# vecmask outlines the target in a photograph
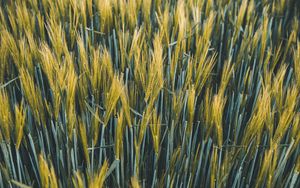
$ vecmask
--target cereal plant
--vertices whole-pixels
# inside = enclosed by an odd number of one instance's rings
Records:
[[[300,0],[9,0],[0,0],[0,188],[13,187],[27,188],[31,187],[54,188],[62,187],[89,188],[114,187],[160,187],[227,188],[300,187]]]

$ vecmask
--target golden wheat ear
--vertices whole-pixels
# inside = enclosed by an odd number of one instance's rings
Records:
[[[7,92],[5,90],[1,90],[0,93],[0,101],[3,106],[2,107],[0,110],[0,113],[1,135],[9,144],[10,140],[10,137],[12,129],[13,117],[10,115],[12,115],[11,108],[9,103],[8,96]]]
[[[66,187],[86,188],[111,187],[255,187],[300,187],[300,95],[300,42],[299,0],[80,0],[0,0],[0,188],[13,187],[43,187],[47,188]]]

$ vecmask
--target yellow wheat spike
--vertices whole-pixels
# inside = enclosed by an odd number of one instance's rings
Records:
[[[114,4],[114,7],[115,11],[119,13],[119,17],[122,19],[114,20],[117,22],[114,24],[118,26],[117,29],[124,28],[124,27],[126,24],[125,18],[126,14],[126,0],[118,0],[116,4]]]
[[[79,11],[83,26],[83,28],[86,28],[87,26],[87,13],[86,15],[88,7],[87,6],[87,0],[81,0],[83,1],[79,1],[79,4],[80,8],[78,9]]]
[[[185,27],[187,20],[186,21],[185,8],[185,2],[183,0],[179,0],[177,3],[177,6],[175,12],[174,19],[174,23],[175,31],[179,31],[178,32],[177,42],[180,44],[180,43],[184,36],[185,32]],[[180,45],[178,45],[177,46],[180,48]]]
[[[127,18],[127,24],[129,25],[129,29],[133,30],[136,26],[137,25],[138,13],[140,13],[136,10],[139,10],[140,6],[139,8],[140,3],[139,2],[141,1],[137,0],[127,0],[127,8],[126,12]]]
[[[54,169],[54,168],[51,164],[50,172],[50,176],[51,188],[58,188],[58,185],[56,175]]]
[[[222,146],[223,138],[223,125],[222,120],[223,116],[223,112],[226,102],[226,97],[220,94],[218,94],[214,96],[212,103],[212,111],[211,109],[213,121],[215,125],[217,137],[218,145],[220,147]]]
[[[236,66],[240,65],[243,61],[245,57],[245,53],[249,51],[249,46],[252,39],[252,36],[245,34],[243,36],[243,41],[242,39],[241,44],[239,48],[240,49],[238,54],[237,55],[236,64],[237,62]],[[245,30],[245,33],[249,33],[246,31],[249,30],[249,25],[247,25],[244,30]],[[230,58],[232,58],[231,56]]]
[[[48,188],[50,184],[49,176],[50,172],[49,167],[48,169],[48,165],[46,161],[42,155],[41,153],[39,156],[39,166],[41,181],[41,186],[44,188]]]
[[[289,53],[292,46],[292,44],[297,42],[297,35],[295,31],[293,30],[289,36],[287,44],[287,46],[285,46],[285,50],[283,55],[283,59],[282,61],[284,62],[288,56],[289,54],[287,53]]]
[[[195,84],[197,95],[200,93],[208,79],[211,75],[212,70],[215,64],[217,55],[215,54],[214,54],[206,60],[205,60],[207,53],[209,51],[205,52],[206,55],[202,56],[200,61],[196,66],[195,64],[196,71]]]
[[[134,175],[131,179],[131,184],[132,188],[140,188],[141,187],[139,183],[138,178],[135,176]]]
[[[39,45],[37,41],[34,39],[34,35],[33,33],[29,33],[31,32],[27,30],[25,32],[25,36],[27,37],[25,37],[27,41],[27,43],[29,46],[30,52],[32,55],[32,57],[37,58],[39,58],[39,53],[38,48],[39,50]],[[25,57],[24,59],[26,59]]]
[[[95,4],[96,4],[97,9],[100,14],[99,17],[101,21],[101,26],[100,31],[103,32],[107,32],[111,25],[113,20],[113,14],[112,16],[113,8],[112,1],[110,0],[96,0]]]
[[[97,102],[99,97],[100,91],[101,81],[102,77],[102,73],[103,67],[101,63],[100,62],[100,53],[99,49],[95,49],[93,50],[92,51],[92,55],[91,68],[89,78],[91,82],[92,88],[92,90],[96,99]]]
[[[276,75],[273,82],[272,91],[274,93],[276,104],[278,108],[278,111],[281,112],[283,105],[283,96],[284,94],[283,89],[284,80],[287,68],[285,64],[281,66]]]
[[[146,52],[141,52],[141,49],[138,49],[134,57],[134,63],[135,67],[134,72],[135,80],[139,86],[144,90],[142,91],[146,91],[147,84],[146,83],[146,68],[147,64],[146,63],[142,63],[140,62],[145,62],[145,56],[141,53],[145,53]],[[133,93],[132,91],[131,93]]]
[[[153,106],[156,99],[159,93],[163,86],[163,54],[161,40],[159,33],[157,33],[155,37],[153,42],[154,47],[154,51],[152,55],[152,59],[149,68],[147,83],[146,89],[145,92],[145,100],[147,103],[147,107],[143,114],[143,117],[140,128],[139,133],[138,145],[140,145],[145,132],[146,126],[148,123],[151,117],[151,115],[153,111]],[[146,71],[143,73],[146,74]]]
[[[270,72],[274,72],[274,70],[277,64],[279,63],[280,57],[282,53],[282,43],[279,43],[281,44],[277,47],[276,47],[274,51],[275,51],[275,52],[272,64],[270,68]]]
[[[109,82],[110,84],[114,77],[114,70],[112,65],[113,65],[110,53],[109,53],[108,49],[104,49],[103,52],[100,57],[101,57],[101,62],[104,69],[104,73],[106,74],[102,74],[102,81],[103,79],[102,85],[104,85],[104,87],[108,87],[107,83],[108,84]],[[108,88],[103,88],[106,89]]]
[[[23,129],[25,125],[26,115],[26,109],[24,108],[24,104],[22,100],[22,103],[20,105],[16,105],[15,108],[15,134],[16,144],[16,148],[19,149],[22,140],[23,134]]]
[[[106,110],[104,118],[104,125],[106,126],[115,107],[122,93],[122,87],[123,87],[118,77],[115,76],[113,79],[110,90],[106,93],[105,104],[105,108]]]
[[[268,86],[272,86],[272,80],[274,76],[272,73],[273,72],[271,72],[267,69],[265,69],[263,73],[264,75],[264,80],[263,78],[264,85]]]
[[[38,33],[41,37],[41,40],[45,40],[45,31],[44,24],[45,26],[44,20],[44,16],[39,12],[36,13],[37,15],[36,14],[37,18],[37,24],[36,28],[37,26],[39,31]]]
[[[214,11],[214,5],[215,7],[214,2],[214,0],[207,0],[205,10],[205,16],[208,17],[211,12]]]
[[[47,0],[41,0],[41,3],[45,10],[48,10],[49,5],[49,1]]]
[[[150,14],[152,1],[150,0],[143,0],[141,6],[142,6],[141,9],[142,7],[143,17],[146,24],[146,26],[147,28],[149,23],[150,25]]]
[[[297,45],[297,46],[294,50],[293,56],[294,64],[295,73],[294,73],[297,85],[300,90],[300,43],[298,40]]]
[[[250,74],[251,76],[251,71],[250,67],[248,67],[244,77],[243,83],[245,86],[249,86],[251,83]]]
[[[121,101],[122,103],[122,107],[124,111],[126,120],[129,127],[133,126],[132,125],[130,113],[130,109],[129,100],[127,89],[125,87],[123,83],[123,81],[121,82],[122,88],[122,92],[120,96]]]
[[[195,96],[196,94],[195,89],[193,84],[189,90],[189,93],[187,105],[188,113],[188,131],[186,132],[191,133],[193,126],[194,117],[195,109],[196,96]]]
[[[6,55],[7,57],[7,51],[4,47],[0,46],[0,54],[2,54],[2,56],[0,58],[0,80],[1,86],[5,81],[5,73],[7,69],[8,71],[8,64],[6,60],[7,59]]]
[[[16,4],[16,16],[15,14],[16,24],[17,24],[19,28],[18,29],[22,31],[27,31],[33,33],[34,33],[35,22],[35,18],[32,14],[31,16],[31,11],[27,11],[26,3],[22,2]]]
[[[67,4],[67,1],[65,0],[58,0],[58,1],[51,3],[50,2],[51,8],[54,8],[54,5],[57,9],[54,11],[58,14],[56,15],[59,15],[63,17],[65,16],[65,12]]]
[[[273,152],[272,160],[270,165],[269,172],[267,176],[267,187],[272,188],[270,187],[274,187],[274,173],[271,172],[275,172],[277,166],[279,154],[278,151],[279,153],[278,149],[278,145],[274,145],[272,152]]]
[[[203,11],[205,3],[205,1],[201,1],[197,0],[199,1],[194,1],[195,5],[195,8],[200,9],[198,10]]]
[[[77,85],[77,81],[78,79],[76,74],[74,70],[70,69],[67,70],[65,77],[65,81],[63,87],[63,88],[66,92],[66,104],[67,120],[68,132],[70,139],[72,135],[72,131],[76,122],[75,102],[75,94]]]
[[[174,151],[171,157],[170,162],[170,170],[173,171],[175,170],[175,167],[176,161],[180,155],[181,151],[181,147],[177,147]]]
[[[213,120],[211,114],[212,114],[211,109],[213,109],[209,106],[211,106],[212,94],[212,90],[211,88],[207,88],[205,93],[204,104],[204,119],[205,123],[207,126],[211,126]],[[207,136],[209,134],[208,132]]]
[[[8,13],[8,18],[9,22],[7,22],[11,25],[12,31],[12,33],[15,38],[18,36],[18,32],[17,32],[19,28],[18,27],[16,22],[17,22],[15,15],[16,14],[15,9],[16,8],[9,8],[7,9]]]
[[[250,0],[250,1],[247,8],[247,15],[246,16],[247,22],[248,24],[253,16],[253,13],[255,9],[255,1],[254,0]]]
[[[2,7],[0,7],[0,31],[5,30],[7,30],[7,24],[6,19],[4,15],[4,12]],[[9,10],[10,12],[10,9]]]
[[[233,73],[234,69],[234,65],[231,64],[231,59],[227,62],[226,62],[223,68],[222,76],[221,80],[221,84],[219,89],[219,93],[220,95],[224,95],[229,81]]]
[[[263,61],[265,52],[266,51],[267,41],[269,25],[269,15],[268,17],[269,6],[265,6],[267,7],[264,7],[263,14],[263,19],[261,27],[262,32],[261,37],[261,46],[260,57],[260,61],[259,61],[262,65]]]
[[[125,64],[126,66],[128,60],[127,57],[128,56],[127,52],[127,48],[129,45],[129,31],[126,31],[126,32],[122,30],[121,29],[118,33],[119,42],[120,50],[121,66],[121,71],[124,71],[125,67]]]
[[[233,165],[234,165],[232,161],[233,156],[228,152],[226,152],[224,156],[224,160],[222,162],[221,166],[219,167],[220,169],[219,177],[220,177],[218,184],[218,186],[222,186],[221,187],[226,185],[226,180],[227,178],[230,174],[231,169]]]
[[[30,74],[26,69],[22,68],[20,70],[20,77],[21,83],[24,93],[26,99],[29,104],[34,117],[37,122],[40,122],[46,125],[45,121],[45,117],[44,112],[45,114],[44,108],[43,101],[40,89],[36,87],[34,80]]]
[[[16,41],[12,35],[11,34],[11,33],[6,30],[2,30],[4,31],[1,31],[1,41],[2,45],[6,47],[5,49],[3,47],[4,53],[4,54],[8,55],[8,54],[13,58],[14,62],[19,69],[20,65],[20,64],[22,61],[20,57],[20,53],[18,47],[18,45]]]
[[[138,50],[140,50],[140,48],[142,45],[142,44],[144,41],[143,27],[142,27],[138,29],[135,29],[132,39],[131,44],[130,50],[128,56],[128,60],[130,61],[132,59],[133,55],[136,55]]]
[[[31,0],[26,2],[31,6],[27,6],[33,8],[35,12],[36,11],[37,12],[39,7],[38,6],[38,0]]]
[[[153,42],[154,47],[154,51],[152,55],[152,60],[150,64],[148,75],[147,83],[147,87],[145,93],[145,101],[151,103],[155,100],[163,86],[164,79],[163,76],[163,50],[161,42],[161,37],[159,33],[157,33],[155,37]]]
[[[264,124],[265,123],[267,119],[269,119],[272,114],[271,107],[271,99],[270,92],[268,87],[265,87],[260,94],[255,107],[254,112],[251,117],[247,125],[245,132],[245,134],[242,141],[243,145],[248,145],[254,136],[258,141],[259,143],[261,135]]]
[[[161,11],[162,0],[155,0],[154,5],[155,3],[155,8],[157,11]],[[141,1],[142,0],[140,0],[140,1]]]
[[[190,57],[187,63],[187,68],[184,86],[183,86],[182,90],[184,90],[184,91],[188,89],[192,84],[194,86],[192,86],[195,90],[195,86],[192,80],[193,72],[193,63],[194,61],[192,56],[191,59]]]
[[[247,10],[248,0],[243,0],[241,5],[240,5],[238,14],[236,18],[235,31],[234,39],[233,40],[235,44],[238,35],[241,29],[242,23],[243,22],[246,11]]]
[[[104,185],[105,180],[106,176],[106,173],[108,169],[108,164],[107,160],[105,160],[101,168],[98,173],[91,181],[89,184],[89,188],[102,188]]]
[[[79,132],[82,144],[85,160],[87,164],[87,165],[89,169],[90,163],[90,159],[88,151],[88,141],[87,137],[86,126],[84,122],[80,119],[79,120],[78,124],[79,128]]]
[[[28,47],[28,44],[24,36],[23,38],[18,41],[19,53],[19,62],[14,62],[19,69],[22,67],[26,67],[30,74],[33,74],[34,72],[34,63],[33,58],[35,53],[34,52],[37,52],[36,49],[33,49],[30,48],[31,46]],[[33,51],[32,53],[31,50]]]
[[[185,92],[181,90],[177,93],[173,93],[173,96],[172,109],[174,113],[174,121],[175,125],[179,122],[180,118],[180,115],[182,111],[184,103],[183,100],[184,102],[184,98]]]
[[[215,16],[216,18],[216,13],[215,11],[211,11],[209,14],[208,18],[205,21],[204,27],[203,36],[204,41],[209,42],[211,37],[214,26]]]
[[[201,8],[197,8],[199,7],[195,4],[191,7],[192,15],[192,21],[194,22],[192,22],[195,27],[195,32],[198,33],[199,29],[200,28],[195,26],[197,26],[197,24],[201,23]]]
[[[159,11],[157,12],[156,17],[157,15],[157,19],[159,26],[159,30],[162,34],[163,36],[163,40],[166,41],[166,44],[170,44],[170,39],[169,24],[171,15],[169,13],[169,5],[167,0],[165,3],[165,7],[163,12]]]
[[[138,139],[137,144],[136,142],[137,147],[141,147],[140,146],[143,140],[144,136],[145,135],[147,126],[151,119],[152,114],[154,110],[152,104],[150,104],[143,113],[143,117],[141,121],[139,130]]]
[[[42,154],[40,154],[39,157],[39,169],[41,180],[41,186],[44,188],[58,188],[58,185],[56,175],[54,171],[52,164],[49,169],[49,166],[47,162],[44,158]]]
[[[93,143],[91,144],[95,145],[97,143],[99,135],[100,122],[101,122],[99,115],[99,108],[96,108],[95,112],[94,113],[92,112],[93,113],[92,122],[93,138]]]
[[[82,174],[78,171],[73,175],[72,179],[73,185],[77,188],[83,188],[85,187],[84,182],[82,176]]]
[[[209,52],[210,44],[208,40],[207,42],[207,38],[206,40],[203,35],[204,35],[205,32],[203,31],[202,36],[201,34],[197,34],[195,38],[196,42],[196,46],[197,46],[195,55],[195,59],[198,63],[198,61],[203,61],[203,59],[207,58],[208,52]],[[203,30],[206,23],[207,26],[208,22],[207,19],[205,23],[203,26]],[[207,28],[208,31],[206,31],[206,35],[207,35],[210,28]],[[194,27],[199,28],[201,27],[196,27],[196,26]]]
[[[272,174],[273,174],[271,170],[272,170],[272,163],[276,163],[277,161],[277,156],[276,158],[277,153],[277,149],[269,149],[265,151],[263,162],[261,168],[260,168],[256,183],[255,187],[260,187],[263,180],[265,177],[267,180],[267,184],[270,184],[270,180],[272,179]]]
[[[262,34],[262,27],[261,27],[255,31],[253,38],[251,42],[251,46],[252,46],[251,52],[254,53],[254,49],[258,48],[257,47]]]
[[[55,118],[58,118],[58,116],[60,105],[61,100],[60,91],[60,87],[59,83],[62,81],[56,81],[63,76],[60,73],[60,67],[58,62],[56,58],[49,48],[46,44],[42,44],[40,52],[41,56],[41,64],[42,68],[48,79],[50,87],[52,91],[53,97],[53,110],[53,114]]]
[[[196,42],[197,46],[195,56],[194,58],[197,64],[199,64],[196,66],[203,66],[204,63],[207,58],[209,50],[210,44],[204,40],[203,36],[199,36]]]
[[[272,4],[272,13],[274,14],[283,15],[284,13],[285,8],[286,4],[289,4],[285,2],[287,1],[285,0],[277,0],[279,1],[274,1]]]
[[[56,1],[47,1],[48,11],[46,15],[45,13],[45,15],[47,19],[48,20],[52,19],[53,20],[56,22],[58,22],[60,18],[58,17],[62,16],[61,12],[59,11],[61,11],[58,6],[59,6]]]
[[[174,20],[174,31],[178,32],[177,33],[176,44],[174,52],[172,55],[172,58],[170,68],[170,74],[172,86],[173,88],[175,83],[174,77],[178,64],[179,59],[182,55],[181,52],[185,52],[186,44],[184,40],[183,42],[186,33],[186,29],[187,21],[185,13],[184,5],[184,1],[181,1],[181,0],[177,2],[177,6],[175,11]],[[163,36],[162,34],[162,36],[161,39]]]
[[[111,5],[115,12],[116,11],[117,13],[119,6],[118,8],[119,4],[119,0],[109,0]]]
[[[67,51],[67,48],[65,39],[65,35],[63,31],[63,29],[60,23],[59,23],[53,19],[48,19],[47,25],[46,29],[47,28],[48,33],[51,43],[53,51],[54,51],[57,58],[58,59],[60,59],[64,51]]]
[[[88,50],[85,47],[83,38],[79,36],[78,36],[77,40],[77,44],[79,49],[79,58],[80,60],[79,67],[81,71],[81,73],[84,73],[86,75],[90,75],[90,71],[88,59],[88,55],[86,50]]]
[[[263,71],[266,71],[268,68],[269,65],[270,67],[269,63],[270,65],[270,61],[272,54],[270,47],[266,52],[267,53],[264,59],[263,64]]]
[[[78,85],[81,86],[76,88],[77,98],[78,96],[77,101],[79,105],[80,109],[84,109],[86,105],[85,104],[85,100],[88,95],[89,87],[89,80],[88,80],[90,75],[89,71],[83,71],[83,69],[80,70],[82,71],[78,78]]]
[[[150,125],[150,129],[152,134],[152,137],[154,145],[154,150],[156,155],[158,155],[159,151],[160,137],[161,124],[160,117],[155,113],[153,113],[152,117],[152,121]]]
[[[295,115],[295,110],[294,112],[297,102],[297,98],[299,94],[299,90],[295,87],[290,87],[292,88],[288,88],[288,89],[285,102],[285,107],[283,111],[280,115],[279,122],[273,137],[273,142],[279,144],[280,144],[281,139],[282,139],[291,123]]]
[[[0,92],[0,103],[2,107],[0,109],[0,131],[3,136],[4,136],[5,140],[9,143],[10,141],[10,137],[12,125],[12,121],[13,117],[11,117],[11,113],[12,114],[10,105],[9,101],[10,101],[7,94],[4,90],[1,89]]]

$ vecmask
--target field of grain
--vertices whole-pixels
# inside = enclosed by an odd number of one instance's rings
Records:
[[[300,0],[0,0],[0,188],[26,188],[30,187],[53,188],[63,187],[88,188],[148,187],[235,188],[286,188],[300,187]]]

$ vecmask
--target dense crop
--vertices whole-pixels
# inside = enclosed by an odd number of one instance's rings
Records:
[[[298,0],[67,0],[0,0],[0,188],[9,187],[91,187],[259,187],[300,187],[300,4]]]

